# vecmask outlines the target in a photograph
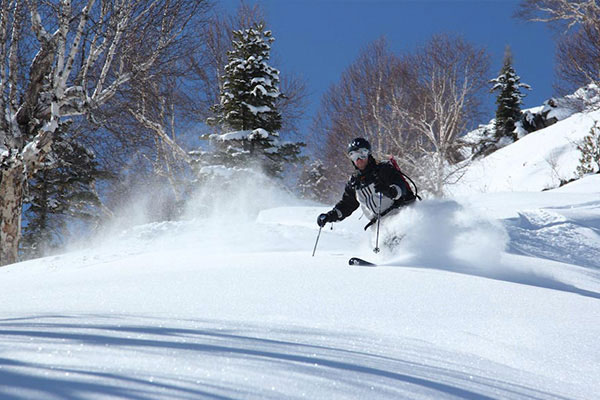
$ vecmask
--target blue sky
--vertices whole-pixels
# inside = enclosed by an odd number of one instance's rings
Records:
[[[371,42],[383,36],[387,39],[390,48],[395,52],[409,51],[424,43],[435,33],[457,33],[476,45],[485,47],[491,56],[492,64],[490,80],[496,76],[501,67],[505,46],[510,45],[513,53],[514,66],[522,81],[532,86],[525,99],[525,107],[537,106],[553,95],[554,67],[554,46],[553,34],[545,24],[521,21],[512,17],[517,5],[518,0],[245,0],[249,4],[259,3],[266,14],[268,26],[276,39],[273,45],[273,65],[284,73],[292,72],[303,77],[306,81],[310,92],[308,118],[314,115],[324,91],[333,83],[338,81],[342,73],[357,57],[361,49]],[[220,7],[233,12],[239,4],[239,0],[218,0]],[[486,122],[494,116],[494,95],[490,94],[487,104],[489,116],[478,122]]]

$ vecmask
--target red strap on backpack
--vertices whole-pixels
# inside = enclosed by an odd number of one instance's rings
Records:
[[[393,156],[394,155],[390,155],[389,157],[389,161],[393,166],[400,174],[403,181],[408,189],[412,192],[413,196],[414,196],[420,200],[420,197],[417,195],[416,190],[416,186],[412,180],[410,181],[414,184],[415,191],[413,192],[411,185],[407,182],[406,177],[406,176],[401,170],[399,165]]]

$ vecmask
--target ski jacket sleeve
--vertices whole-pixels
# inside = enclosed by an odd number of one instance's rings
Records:
[[[356,192],[354,186],[352,178],[346,185],[342,198],[335,206],[334,209],[337,213],[340,221],[344,219],[350,215],[359,207],[359,203],[356,197]]]

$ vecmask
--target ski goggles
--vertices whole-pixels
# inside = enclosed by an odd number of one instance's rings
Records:
[[[365,159],[369,157],[370,152],[369,150],[365,148],[360,148],[362,149],[353,150],[348,153],[348,157],[354,162],[355,162],[359,159]]]

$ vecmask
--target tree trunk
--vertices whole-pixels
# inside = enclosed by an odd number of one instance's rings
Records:
[[[0,266],[6,265],[16,262],[18,257],[18,251],[21,232],[21,215],[23,198],[24,178],[23,163],[18,163],[12,167],[4,167],[0,172]]]

